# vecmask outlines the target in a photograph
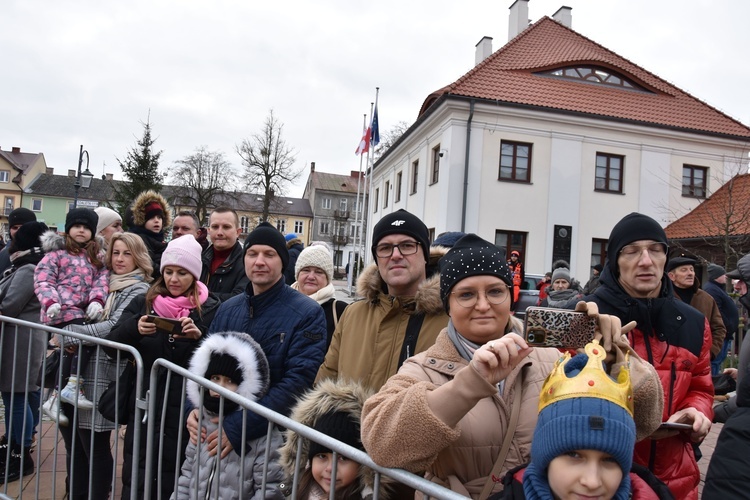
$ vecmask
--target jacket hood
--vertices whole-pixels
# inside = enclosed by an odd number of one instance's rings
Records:
[[[361,420],[361,411],[366,400],[374,392],[355,382],[335,381],[331,379],[326,379],[317,384],[316,388],[309,391],[300,398],[293,409],[289,418],[308,427],[313,427],[321,416],[332,411],[340,411],[347,412],[358,425]],[[299,440],[303,439],[300,460],[300,469],[303,470],[308,461],[309,441],[288,428],[285,432],[285,444],[279,451],[279,461],[287,476],[291,478],[295,471],[295,461]],[[374,484],[374,471],[366,466],[360,466],[359,477],[363,484],[372,488]],[[391,480],[384,476],[380,477],[380,498],[388,498],[388,484]]]
[[[430,250],[430,260],[427,265],[428,276],[419,286],[415,299],[416,305],[415,312],[432,315],[444,313],[443,303],[440,297],[440,278],[439,273],[430,274],[430,270],[437,269],[437,262],[450,249],[440,246],[432,246]],[[387,286],[380,275],[376,263],[372,263],[364,269],[357,282],[357,293],[369,302],[374,304],[378,302],[381,293],[388,296]]]
[[[137,196],[132,205],[133,218],[135,226],[144,226],[146,222],[145,217],[145,209],[148,204],[152,202],[156,202],[160,204],[164,214],[162,227],[167,228],[171,226],[171,209],[165,197],[158,193],[152,190],[148,190],[143,192]]]
[[[242,373],[243,380],[236,391],[240,396],[253,401],[260,399],[267,391],[270,384],[270,374],[268,362],[260,345],[247,334],[241,332],[229,331],[216,333],[206,337],[193,354],[189,364],[190,372],[201,377],[205,376],[212,354],[227,354],[236,359]],[[192,380],[188,380],[186,389],[188,398],[195,407],[201,407],[201,390],[199,385]]]
[[[50,230],[43,233],[40,237],[40,243],[44,254],[60,250],[65,250],[66,246],[65,240],[65,236],[60,234],[53,230]],[[99,244],[100,249],[105,248],[105,241],[103,237],[97,235],[95,238]]]

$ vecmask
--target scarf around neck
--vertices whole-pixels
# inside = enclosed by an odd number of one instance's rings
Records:
[[[314,300],[318,303],[322,305],[330,299],[335,297],[335,288],[332,283],[330,283],[324,287],[320,289],[316,292],[308,296],[309,297]],[[295,282],[290,286],[294,289],[303,293],[300,289],[299,282]]]
[[[137,269],[129,273],[119,275],[115,274],[110,274],[109,285],[109,293],[106,299],[104,307],[103,320],[109,319],[113,305],[120,291],[140,282],[145,282],[146,277],[141,269]]]
[[[154,299],[153,306],[154,311],[160,316],[175,319],[189,317],[190,313],[198,304],[193,303],[192,298],[182,295],[178,297],[174,297],[163,295],[159,295]],[[208,289],[201,281],[195,281],[198,288],[200,305],[204,303],[208,297]]]

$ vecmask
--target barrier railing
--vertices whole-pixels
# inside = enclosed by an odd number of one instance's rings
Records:
[[[5,316],[0,316],[0,372],[6,373],[7,363],[11,365],[11,379],[2,381],[3,387],[15,387],[18,366],[20,362],[27,368],[23,372],[23,387],[33,386],[40,373],[31,373],[32,359],[32,343],[36,340],[34,336],[43,336],[45,345],[50,336],[56,334],[75,341],[79,350],[84,346],[93,346],[92,355],[96,361],[108,355],[101,349],[106,348],[115,353],[114,360],[120,373],[128,355],[133,361],[136,369],[134,418],[138,421],[142,418],[146,405],[143,389],[143,363],[141,355],[134,347],[107,340]],[[65,486],[59,485],[58,473],[73,483],[74,476],[73,467],[69,478],[65,458],[59,459],[61,431],[58,425],[54,425],[54,430],[49,437],[44,432],[42,422],[49,422],[50,418],[45,416],[42,410],[42,404],[35,404],[31,411],[35,412],[34,420],[39,423],[35,451],[31,455],[35,470],[33,476],[24,474],[17,481],[8,481],[12,450],[11,446],[5,447],[0,455],[0,499],[5,495],[21,499],[24,495],[34,498],[64,498]],[[17,407],[18,397],[23,397],[23,407],[26,408],[35,397],[25,390],[21,393],[9,391],[5,413]],[[93,382],[94,392],[86,396],[93,401],[98,400],[100,381],[104,383],[98,361],[92,373],[86,375]],[[115,434],[113,450],[115,462],[110,476],[112,493],[118,489],[117,469],[120,443]],[[68,424],[73,430],[78,427],[82,410],[94,412],[98,410],[83,410],[73,404]],[[14,419],[8,415],[0,425],[9,444],[14,430]],[[139,439],[134,439],[133,470],[138,474]],[[57,370],[55,386],[61,389],[67,381],[63,379],[62,370]],[[70,455],[75,456],[76,447],[84,445],[76,439],[71,439]],[[49,348],[41,366],[41,375],[47,371]],[[93,464],[92,460],[89,466],[88,492],[91,490]],[[27,353],[26,359],[19,359],[15,354],[24,346]],[[27,335],[18,335],[18,327],[29,328],[32,333]],[[22,435],[26,435],[28,419],[24,419],[22,426]],[[59,420],[63,411],[58,409],[52,416]],[[88,449],[93,449],[94,435],[92,431]],[[76,373],[80,373],[82,360],[79,355]],[[47,397],[37,398],[37,403],[45,402]],[[25,456],[21,455],[21,469],[23,469]],[[121,389],[118,382],[116,391],[119,395]],[[135,435],[141,430],[135,428]]]

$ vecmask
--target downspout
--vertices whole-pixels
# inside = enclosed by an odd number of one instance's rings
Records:
[[[475,101],[473,98],[470,102],[470,111],[467,123],[466,140],[465,161],[464,174],[462,208],[461,231],[465,233],[465,228],[467,204],[468,181],[470,149],[471,129],[471,125],[473,117]]]

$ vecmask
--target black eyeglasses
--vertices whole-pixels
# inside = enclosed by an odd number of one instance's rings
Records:
[[[380,244],[375,247],[375,252],[378,258],[388,258],[392,256],[394,248],[398,248],[401,255],[405,256],[414,254],[419,250],[420,243],[415,241],[405,241],[396,245],[390,244]]]

